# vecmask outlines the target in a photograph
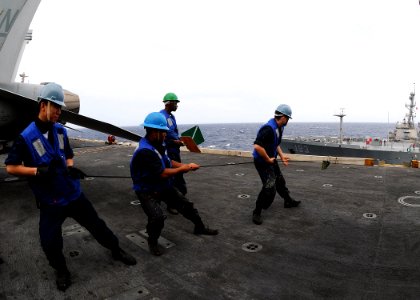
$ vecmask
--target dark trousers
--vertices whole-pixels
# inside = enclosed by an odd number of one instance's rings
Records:
[[[56,206],[42,205],[40,209],[40,213],[39,232],[41,241],[41,245],[51,266],[57,270],[66,268],[66,262],[62,251],[63,247],[62,229],[62,225],[66,218],[70,217],[77,221],[81,226],[85,227],[100,244],[111,251],[119,249],[119,242],[117,238],[107,226],[103,220],[98,217],[97,213],[91,203],[82,193],[78,199],[65,206]]]
[[[289,191],[286,186],[286,182],[281,172],[277,161],[273,164],[267,164],[267,163],[258,161],[254,159],[254,164],[256,168],[261,179],[263,185],[257,199],[256,204],[255,212],[260,214],[262,209],[268,209],[274,200],[277,191],[278,194],[287,201],[290,200]]]
[[[136,192],[136,194],[141,203],[143,209],[148,218],[148,222],[146,227],[149,238],[149,242],[156,243],[164,226],[164,221],[166,218],[160,206],[161,201],[165,202],[167,205],[176,209],[187,219],[194,223],[198,227],[205,227],[199,215],[198,211],[194,207],[193,203],[188,200],[183,194],[174,187],[172,187],[161,193],[148,193]]]
[[[186,182],[183,176],[183,173],[180,173],[174,176],[174,186],[184,195],[188,194],[187,193],[187,189]],[[178,162],[181,163],[181,158],[179,149],[176,150],[168,150],[168,156],[170,159]],[[171,207],[170,204],[169,207]]]

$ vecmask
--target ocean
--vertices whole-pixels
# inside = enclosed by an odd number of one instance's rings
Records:
[[[226,124],[198,124],[205,141],[199,146],[201,147],[231,150],[236,150],[251,151],[253,148],[253,144],[258,130],[263,123],[230,123]],[[305,122],[290,122],[285,129],[284,137],[317,137],[324,136],[328,137],[335,136],[339,136],[339,123]],[[395,125],[386,123],[343,123],[343,136],[348,137],[357,137],[362,138],[369,137],[382,139],[387,137],[389,131],[393,130]],[[101,140],[106,141],[109,135],[88,129],[80,128],[79,131],[68,129],[69,137]],[[125,129],[143,136],[145,133],[144,129],[138,126],[124,126]],[[182,133],[196,124],[179,124],[178,129]],[[117,141],[125,142],[126,140],[116,137]]]

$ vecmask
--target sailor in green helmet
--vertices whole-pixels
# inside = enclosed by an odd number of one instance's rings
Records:
[[[169,129],[166,136],[165,142],[167,150],[168,156],[171,160],[181,163],[180,147],[184,145],[180,138],[176,120],[175,116],[172,114],[177,110],[178,106],[179,100],[176,94],[170,92],[165,95],[163,99],[164,105],[165,103],[165,108],[160,111],[164,116],[167,122],[167,126]],[[183,195],[187,195],[187,190],[186,183],[183,176],[183,173],[178,173],[174,178],[174,185]],[[179,214],[175,208],[168,206],[167,209],[169,213],[174,214]]]

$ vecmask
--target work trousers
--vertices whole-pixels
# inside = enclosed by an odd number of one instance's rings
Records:
[[[62,225],[67,217],[71,217],[90,232],[95,239],[103,246],[113,251],[119,250],[119,243],[118,239],[108,227],[103,220],[99,218],[96,211],[88,199],[83,194],[76,200],[71,202],[65,206],[59,206],[41,205],[40,210],[39,232],[42,248],[51,266],[57,270],[66,269],[66,262],[62,251],[63,247],[62,229]]]
[[[204,228],[204,225],[198,212],[194,207],[193,203],[188,200],[177,188],[171,187],[160,193],[150,192],[143,193],[141,192],[136,192],[136,194],[141,203],[143,209],[148,218],[148,222],[146,227],[149,238],[147,239],[152,243],[156,243],[164,226],[164,221],[166,218],[160,206],[160,202],[163,201],[169,206],[174,208],[187,219],[191,221],[197,228]]]
[[[183,173],[179,173],[174,176],[174,180],[173,185],[185,196],[187,193],[187,189],[186,182],[183,176]],[[168,149],[168,156],[170,159],[178,162],[181,163],[181,158],[179,149],[173,150]]]
[[[286,182],[281,172],[277,161],[274,162],[274,164],[268,164],[254,159],[254,164],[261,179],[263,185],[261,190],[256,201],[256,207],[255,209],[256,213],[261,213],[261,209],[268,209],[271,205],[274,200],[277,191],[278,194],[287,201],[290,201],[289,191],[286,186]]]

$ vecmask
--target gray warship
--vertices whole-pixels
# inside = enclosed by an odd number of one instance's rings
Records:
[[[403,121],[397,123],[394,130],[389,132],[387,138],[361,138],[343,137],[343,119],[345,115],[342,108],[341,113],[334,115],[340,118],[340,132],[338,137],[295,137],[291,138],[287,137],[283,138],[281,145],[282,151],[286,153],[335,157],[355,157],[372,159],[375,164],[395,164],[410,165],[417,161],[420,157],[419,138],[419,131],[415,124],[414,120],[416,116],[415,111],[416,106],[415,97],[415,90],[409,94],[409,103],[405,105],[408,111]]]

